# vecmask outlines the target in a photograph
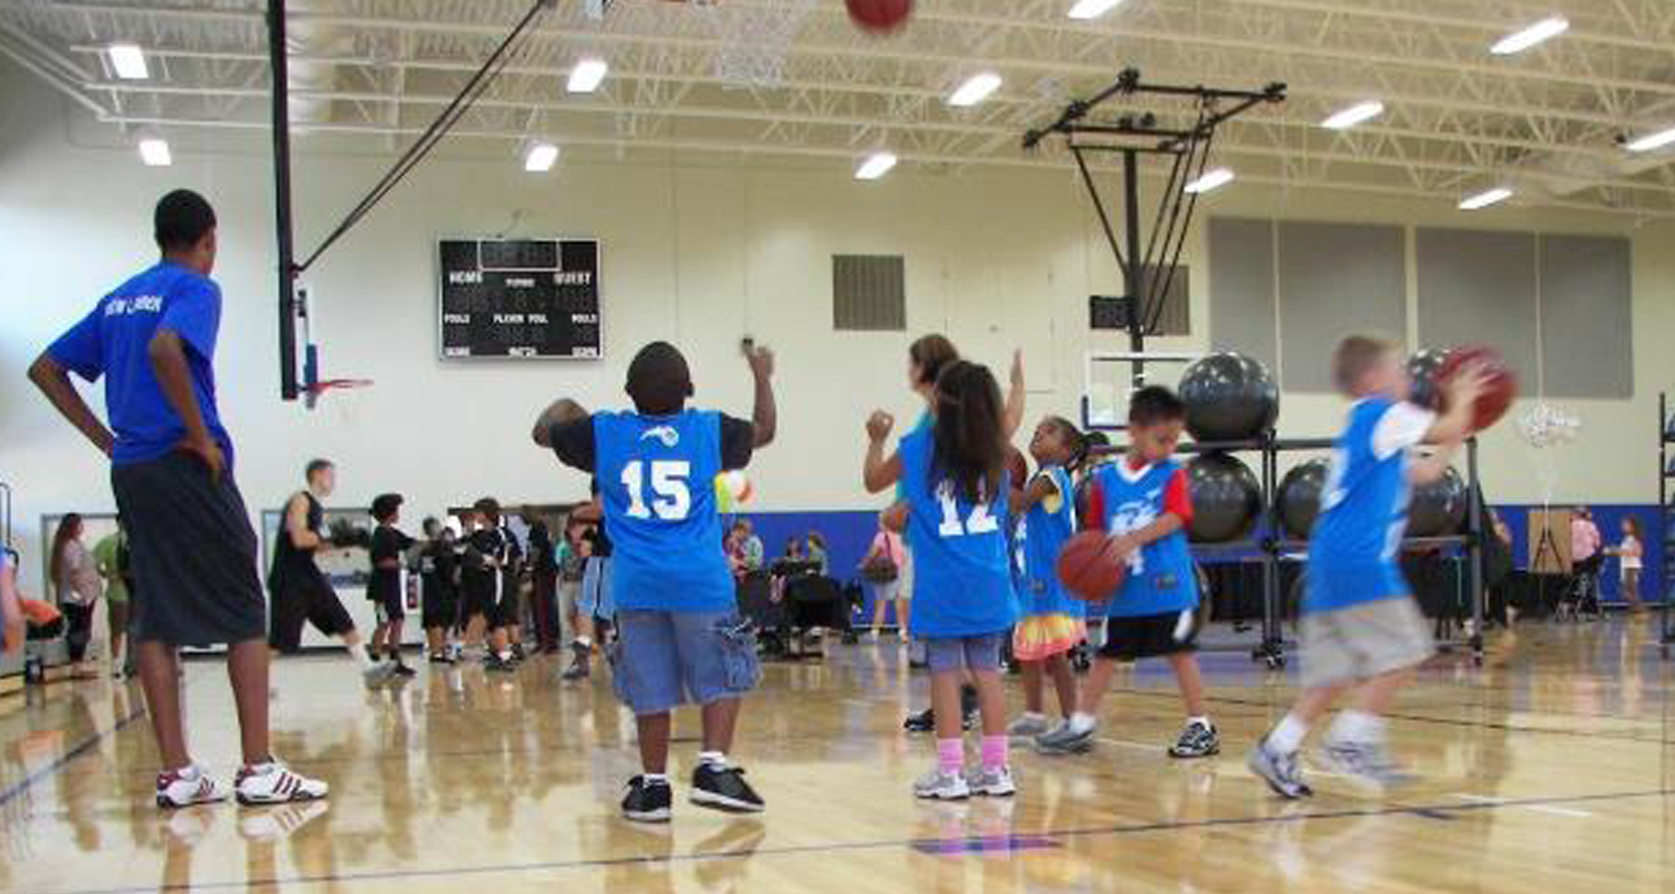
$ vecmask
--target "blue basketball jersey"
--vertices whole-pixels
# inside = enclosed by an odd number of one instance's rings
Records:
[[[1003,474],[999,496],[977,504],[964,499],[950,480],[933,481],[934,428],[926,427],[902,439],[898,452],[902,463],[902,491],[910,506],[908,529],[913,547],[914,577],[912,631],[920,637],[959,637],[1004,632],[1016,621],[1017,611],[1006,532],[1002,529],[1007,517],[1007,483]]]
[[[687,612],[727,611],[736,607],[734,584],[722,547],[722,535],[713,482],[722,469],[720,413],[688,410],[672,416],[650,417],[631,412],[599,413],[594,416],[597,478],[614,549],[611,573],[614,598],[619,608]]]
[[[1407,449],[1423,432],[1410,427],[1409,443],[1400,443],[1386,456],[1381,457],[1374,439],[1381,422],[1398,404],[1386,398],[1370,398],[1356,402],[1350,409],[1347,427],[1336,442],[1322,496],[1321,511],[1311,531],[1308,564],[1308,578],[1303,607],[1304,611],[1326,611],[1409,594],[1409,588],[1399,569],[1399,552],[1407,521],[1407,509],[1411,493]]]
[[[1070,594],[1061,583],[1056,570],[1058,556],[1063,546],[1077,530],[1074,486],[1070,476],[1062,467],[1050,466],[1042,469],[1039,475],[1050,479],[1057,491],[1028,509],[1020,528],[1025,570],[1021,595],[1021,609],[1025,616],[1063,614],[1079,618],[1085,615],[1086,603]]]
[[[1140,548],[1133,556],[1123,584],[1106,604],[1105,613],[1108,617],[1135,617],[1176,613],[1197,607],[1199,600],[1196,578],[1185,528]],[[1104,509],[1103,528],[1116,537],[1144,528],[1166,513],[1166,492],[1171,480],[1182,468],[1170,459],[1140,470],[1131,470],[1125,461],[1109,464],[1096,472],[1096,485],[1100,490]]]

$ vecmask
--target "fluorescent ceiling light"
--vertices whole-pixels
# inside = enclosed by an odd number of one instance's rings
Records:
[[[1348,107],[1333,114],[1323,121],[1321,126],[1328,129],[1339,130],[1347,129],[1383,114],[1385,105],[1378,101],[1365,101]]]
[[[1675,143],[1675,127],[1641,137],[1625,144],[1625,148],[1634,152],[1648,152]]]
[[[1524,51],[1563,33],[1569,28],[1569,21],[1559,16],[1553,16],[1536,22],[1503,38],[1491,47],[1491,52],[1496,55],[1510,55]]]
[[[897,157],[891,152],[877,152],[867,157],[855,171],[855,179],[862,180],[875,180],[880,178],[894,167],[897,163]]]
[[[1210,191],[1226,184],[1235,179],[1235,175],[1229,168],[1219,167],[1208,171],[1185,186],[1184,191],[1190,194],[1198,194]]]
[[[138,45],[130,43],[113,43],[107,49],[107,56],[118,78],[129,80],[143,80],[150,76],[144,53]]]
[[[1122,0],[1077,0],[1068,11],[1068,17],[1072,19],[1081,20],[1097,19],[1122,2]]]
[[[597,89],[607,73],[608,65],[604,60],[596,58],[585,58],[578,61],[571,69],[567,83],[567,91],[571,93],[590,93]]]
[[[994,92],[1002,82],[1001,76],[992,72],[983,72],[972,76],[962,83],[947,100],[949,105],[960,107],[968,107],[977,104]]]
[[[1479,193],[1462,200],[1458,205],[1459,210],[1473,211],[1488,207],[1499,203],[1511,197],[1514,193],[1511,189],[1503,187],[1496,187]]]
[[[524,170],[528,172],[546,172],[552,168],[560,153],[559,147],[551,143],[539,142],[529,146],[524,155]]]
[[[139,140],[138,149],[143,161],[146,165],[159,167],[172,165],[172,156],[167,141],[159,137],[147,137]]]

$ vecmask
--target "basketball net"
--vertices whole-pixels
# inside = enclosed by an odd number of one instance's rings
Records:
[[[691,4],[707,20],[710,30],[723,42],[715,61],[715,76],[730,84],[740,87],[777,87],[783,82],[786,56],[816,0],[777,0],[748,4],[730,4],[722,0],[691,0]]]

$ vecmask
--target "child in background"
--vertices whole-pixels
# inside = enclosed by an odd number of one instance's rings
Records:
[[[1077,530],[1074,489],[1069,470],[1078,464],[1083,449],[1081,433],[1063,417],[1049,416],[1039,424],[1029,445],[1039,470],[1022,491],[1014,512],[1024,515],[1017,532],[1024,558],[1024,571],[1020,596],[1022,618],[1013,632],[1013,652],[1022,669],[1026,711],[1007,728],[1009,736],[1033,738],[1049,730],[1044,708],[1044,676],[1052,676],[1062,717],[1068,719],[1076,708],[1076,683],[1068,654],[1086,638],[1085,605],[1065,590],[1056,573],[1057,555],[1064,544]]]
[[[1110,534],[1117,557],[1129,565],[1122,585],[1105,605],[1106,639],[1081,694],[1078,710],[1062,725],[1038,738],[1036,747],[1044,753],[1069,753],[1089,750],[1097,727],[1097,711],[1119,663],[1164,656],[1175,673],[1187,715],[1186,727],[1167,753],[1176,758],[1203,758],[1219,753],[1219,739],[1206,711],[1201,674],[1196,657],[1198,585],[1185,531],[1193,515],[1185,469],[1171,459],[1180,439],[1185,417],[1185,406],[1169,388],[1149,386],[1136,391],[1129,402],[1128,431],[1132,443],[1122,460],[1103,466],[1092,476],[1085,524]]]
[[[1428,626],[1399,569],[1398,558],[1412,485],[1438,479],[1446,472],[1450,455],[1469,433],[1475,403],[1485,384],[1481,367],[1469,368],[1440,386],[1447,397],[1442,415],[1406,402],[1412,384],[1394,344],[1362,335],[1340,341],[1332,358],[1336,386],[1351,402],[1346,428],[1336,442],[1318,516],[1311,533],[1301,627],[1302,693],[1289,713],[1250,753],[1247,765],[1277,793],[1292,800],[1313,794],[1300,773],[1298,753],[1309,729],[1345,691],[1353,691],[1356,706],[1339,714],[1324,750],[1329,761],[1346,774],[1384,787],[1406,779],[1386,754],[1384,716],[1398,691],[1434,650]],[[1437,453],[1422,459],[1411,458],[1408,451],[1424,442],[1438,445]]]
[[[756,386],[752,421],[685,407],[694,390],[687,361],[673,345],[659,341],[643,347],[630,364],[626,389],[636,409],[590,415],[571,399],[556,400],[536,422],[531,436],[538,445],[552,449],[562,463],[595,476],[614,547],[611,571],[619,645],[613,665],[613,684],[619,697],[635,713],[643,773],[630,779],[621,806],[627,820],[642,822],[668,822],[673,798],[666,771],[673,709],[689,699],[701,705],[702,744],[689,798],[696,805],[732,812],[761,812],[765,803],[728,760],[744,695],[756,685],[759,675],[756,640],[750,624],[739,617],[733,578],[721,548],[722,530],[713,481],[719,473],[745,468],[755,449],[770,444],[776,431],[772,353],[746,342],[745,352]]]
[[[883,447],[894,421],[887,413],[875,412],[866,424],[869,440],[864,478],[873,493],[900,482],[904,500],[885,512],[887,526],[908,528],[916,556],[913,635],[925,639],[932,678],[932,708],[937,739],[937,766],[913,786],[917,798],[958,801],[972,795],[1009,796],[1016,792],[1009,765],[1004,696],[999,675],[1001,643],[1018,615],[1003,524],[1007,511],[1006,445],[999,385],[986,367],[956,360],[938,375],[932,405],[933,421],[902,438],[895,453],[886,459]],[[977,687],[983,731],[980,770],[967,776],[960,706],[961,671],[968,671]]]
[[[449,641],[449,635],[458,618],[458,564],[451,530],[433,516],[423,521],[425,539],[419,558],[422,623],[425,631],[428,659],[433,664],[452,665],[456,663]]]
[[[376,523],[369,546],[371,571],[368,581],[367,598],[374,603],[377,622],[370,645],[372,657],[384,655],[394,676],[412,677],[416,672],[404,664],[401,657],[401,632],[405,618],[403,554],[415,545],[415,541],[396,528],[403,499],[400,494],[382,494],[373,501],[371,513]]]
[[[1643,566],[1644,545],[1639,519],[1629,515],[1621,522],[1622,539],[1617,546],[1608,548],[1604,551],[1619,557],[1622,593],[1629,603],[1633,613],[1640,614],[1645,611],[1640,594],[1640,579]]]

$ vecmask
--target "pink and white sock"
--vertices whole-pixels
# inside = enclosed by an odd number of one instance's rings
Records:
[[[1009,765],[1009,739],[1006,735],[986,736],[982,737],[981,750],[982,765],[987,770],[994,770],[1003,769]]]
[[[937,743],[939,770],[946,775],[958,775],[964,771],[964,756],[963,740],[957,739],[939,739]]]

